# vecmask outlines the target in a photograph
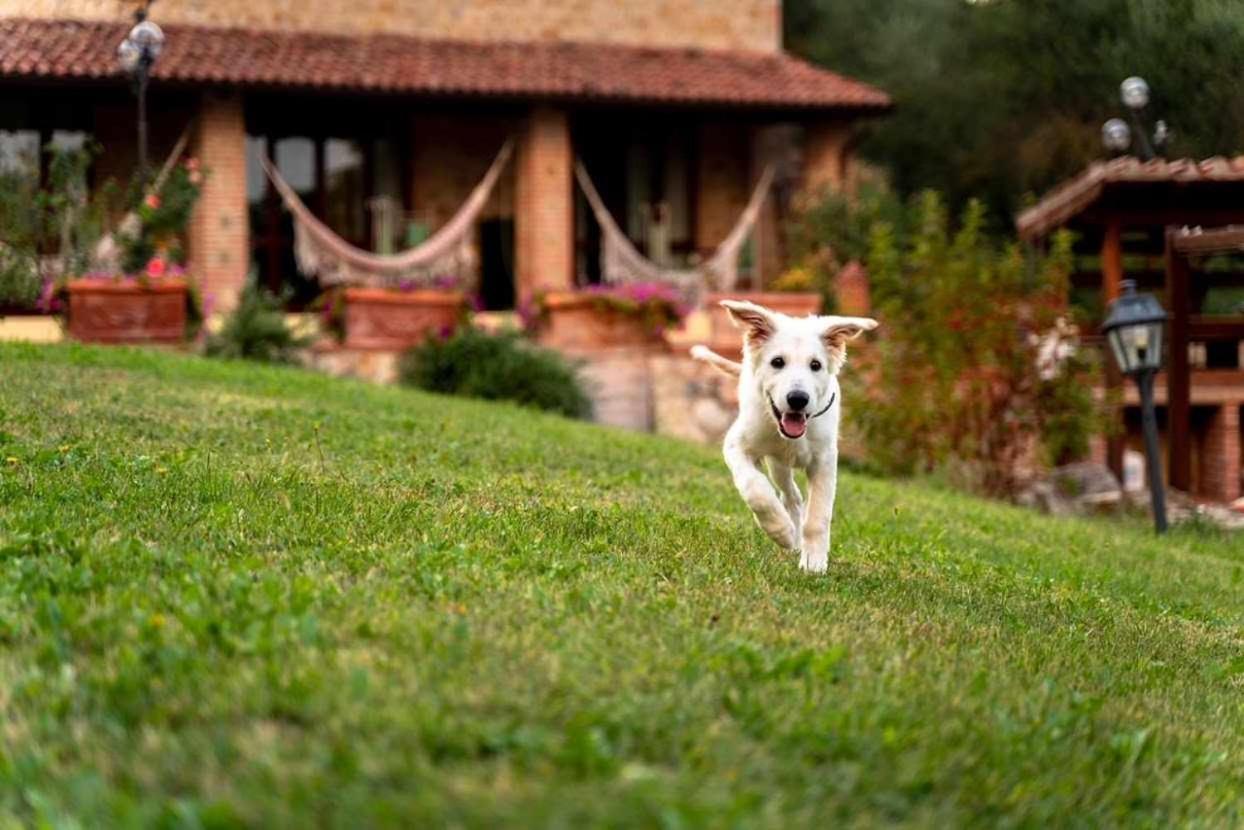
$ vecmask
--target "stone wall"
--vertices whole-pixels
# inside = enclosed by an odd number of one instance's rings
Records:
[[[508,40],[531,41],[568,40],[654,46],[777,51],[781,40],[781,0],[358,0],[348,3],[337,0],[161,0],[152,11],[156,22],[361,34],[381,33],[470,40]],[[61,17],[84,19],[120,20],[135,7],[133,0],[23,0],[0,3],[0,16]]]

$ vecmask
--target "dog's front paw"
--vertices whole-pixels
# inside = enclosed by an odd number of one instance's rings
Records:
[[[818,574],[826,573],[828,568],[828,555],[827,551],[810,554],[801,550],[800,565],[801,570],[809,573]]]
[[[813,574],[821,574],[830,569],[830,551],[829,546],[815,545],[810,548],[805,544],[799,551],[799,569]]]

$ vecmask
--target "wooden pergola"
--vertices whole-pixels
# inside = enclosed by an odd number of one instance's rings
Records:
[[[1212,317],[1200,313],[1193,301],[1203,294],[1190,258],[1244,251],[1244,158],[1147,162],[1127,157],[1094,164],[1085,171],[1055,188],[1038,203],[1018,216],[1016,223],[1021,238],[1037,243],[1062,227],[1078,232],[1080,251],[1099,252],[1101,308],[1118,297],[1126,260],[1143,289],[1164,291],[1169,314],[1169,367],[1165,375],[1167,420],[1168,466],[1170,486],[1187,491],[1192,490],[1193,388],[1201,379],[1190,367],[1189,344],[1195,342],[1244,340],[1244,316]],[[1225,429],[1234,429],[1234,438],[1213,451],[1222,456],[1223,469],[1213,474],[1223,485],[1210,495],[1229,499],[1239,496],[1239,403],[1244,400],[1244,372],[1238,371],[1203,379],[1227,388],[1220,406],[1236,408]],[[1116,474],[1122,474],[1123,441],[1117,437],[1108,443],[1107,461]],[[1107,386],[1118,386],[1122,381],[1112,363],[1107,361]],[[1226,277],[1244,286],[1244,273]],[[1231,399],[1231,391],[1238,386],[1238,400]]]

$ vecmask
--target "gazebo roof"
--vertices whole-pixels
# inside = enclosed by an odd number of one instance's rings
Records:
[[[1201,215],[1210,210],[1244,211],[1244,155],[1233,158],[1215,157],[1199,161],[1188,159],[1143,161],[1134,157],[1124,157],[1091,164],[1085,171],[1055,187],[1035,205],[1020,213],[1015,222],[1019,235],[1026,239],[1040,238],[1059,228],[1077,221],[1100,223],[1107,215],[1124,214],[1136,215],[1147,209],[1162,213],[1164,223],[1183,224],[1215,221]],[[1185,219],[1178,218],[1181,208],[1189,213]]]

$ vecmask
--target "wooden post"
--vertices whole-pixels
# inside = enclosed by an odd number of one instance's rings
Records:
[[[1123,277],[1122,256],[1121,223],[1117,220],[1111,220],[1106,226],[1102,244],[1102,298],[1103,314],[1108,309],[1111,302],[1118,298]],[[1121,482],[1123,477],[1123,459],[1125,444],[1125,435],[1110,435],[1107,440],[1107,465]],[[1105,381],[1108,392],[1115,392],[1121,387],[1123,379],[1111,356],[1107,354],[1105,360]],[[1116,421],[1122,422],[1122,413],[1117,412]]]
[[[1188,493],[1191,489],[1190,363],[1188,355],[1189,333],[1190,270],[1187,258],[1175,249],[1174,230],[1168,228],[1165,239],[1166,281],[1170,317],[1169,326],[1169,367],[1167,373],[1167,418],[1169,483],[1172,487]]]

